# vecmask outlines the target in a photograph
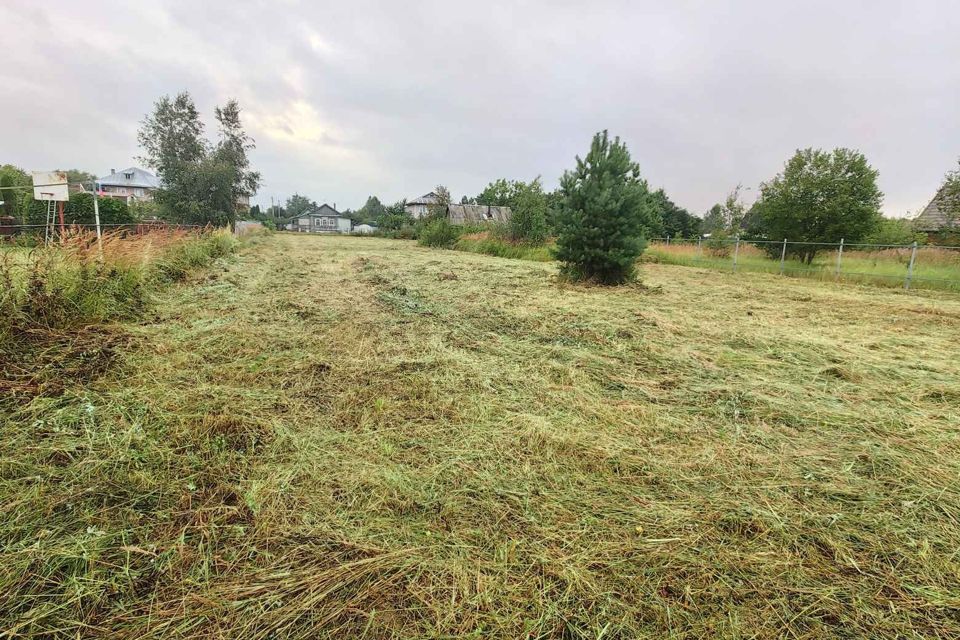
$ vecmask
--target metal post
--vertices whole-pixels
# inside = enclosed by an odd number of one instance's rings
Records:
[[[702,258],[702,249],[701,244],[702,240],[702,236],[698,236],[697,247],[697,252],[698,258]]]
[[[737,268],[738,260],[738,256],[740,244],[740,239],[737,235],[736,241],[734,257],[733,262],[733,271],[736,272]]]
[[[99,256],[102,260],[103,254],[102,237],[98,201],[98,186],[95,181],[93,184],[93,197],[94,209],[96,232]]]
[[[918,244],[915,240],[912,246],[912,252],[904,287],[908,290],[910,289],[917,252]]]
[[[784,275],[785,260],[785,256],[787,247],[787,240],[788,239],[784,238],[780,261],[780,276]]]
[[[842,237],[839,244],[836,266],[835,271],[835,279],[839,279],[841,268],[841,263],[844,244],[844,240]]]

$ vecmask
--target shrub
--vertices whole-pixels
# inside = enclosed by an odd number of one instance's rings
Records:
[[[638,165],[632,161],[626,146],[616,137],[612,142],[605,131],[594,136],[590,151],[583,161],[578,156],[576,170],[566,172],[561,179],[562,202],[559,214],[556,258],[562,262],[561,274],[571,279],[595,281],[602,284],[620,284],[635,277],[635,262],[645,247],[643,222],[649,217],[651,203],[646,183],[640,178]]]
[[[535,245],[541,245],[545,241],[547,233],[547,203],[539,178],[520,189],[508,226],[511,241]]]
[[[70,195],[70,200],[64,203],[64,220],[66,224],[94,225],[95,221],[94,206],[94,196],[90,193],[79,193]],[[125,201],[115,198],[104,197],[97,199],[101,225],[121,224],[127,224],[136,222],[137,218]],[[32,200],[28,208],[30,224],[44,224],[48,205],[46,201]]]
[[[916,232],[909,220],[899,219],[883,218],[871,234],[862,240],[865,244],[887,245],[907,245],[915,242],[924,243],[926,235]]]
[[[726,258],[730,257],[732,250],[731,240],[728,234],[722,230],[716,230],[710,237],[706,239],[705,245],[708,255],[718,258]]]
[[[459,230],[444,217],[440,217],[428,221],[421,227],[418,236],[418,243],[423,246],[446,248],[452,248],[458,239],[460,234]]]

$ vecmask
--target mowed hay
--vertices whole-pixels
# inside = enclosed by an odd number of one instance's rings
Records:
[[[3,413],[0,494],[6,518],[0,528],[0,628],[14,634],[116,637],[478,637],[529,638],[744,637],[954,637],[960,634],[960,466],[957,345],[960,302],[955,297],[652,265],[643,267],[644,285],[611,289],[558,283],[553,265],[422,248],[400,241],[279,235],[265,240],[201,283],[162,293],[155,320],[130,328],[134,341],[102,379]]]

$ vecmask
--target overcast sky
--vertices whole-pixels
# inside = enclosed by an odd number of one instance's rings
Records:
[[[214,106],[234,97],[240,101],[246,126],[258,145],[251,158],[264,177],[258,202],[298,192],[342,208],[359,208],[370,193],[387,202],[418,196],[443,183],[455,197],[473,195],[498,176],[529,180],[540,175],[549,188],[587,147],[593,133],[604,128],[624,139],[652,187],[663,187],[678,204],[700,214],[738,183],[753,188],[778,172],[796,147],[859,148],[879,171],[887,215],[903,215],[923,207],[960,156],[960,1],[953,1],[701,2],[417,2],[181,0],[112,2],[4,0],[0,3],[0,160],[33,170],[74,167],[101,174],[135,164],[137,125],[158,97],[188,89],[210,123]]]

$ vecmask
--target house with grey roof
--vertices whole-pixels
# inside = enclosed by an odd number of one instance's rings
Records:
[[[131,167],[120,171],[116,171],[112,169],[110,174],[98,179],[98,195],[104,197],[121,198],[128,202],[152,200],[154,191],[160,186],[159,179],[153,174],[143,169]]]
[[[352,220],[326,203],[320,206],[302,213],[289,219],[285,227],[288,230],[303,233],[349,233],[352,229]]]
[[[415,220],[428,216],[430,213],[430,207],[438,202],[438,197],[436,193],[431,192],[427,194],[406,202],[404,208],[407,213]]]

